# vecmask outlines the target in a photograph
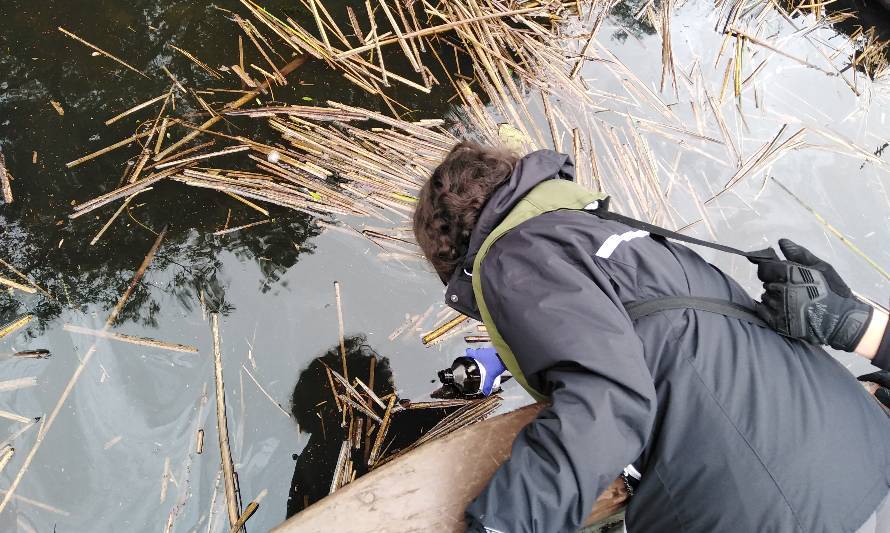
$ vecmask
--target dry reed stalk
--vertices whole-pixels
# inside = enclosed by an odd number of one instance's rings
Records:
[[[607,61],[604,63],[609,69],[624,86],[635,91],[642,97],[647,100],[652,108],[670,121],[680,121],[673,112],[635,73],[610,50],[601,43],[597,42],[597,45]]]
[[[23,285],[16,282],[0,276],[0,284],[20,291],[32,294],[36,292],[36,289],[32,287]]]
[[[143,138],[150,136],[152,131],[146,131],[148,132],[139,133],[125,139],[102,149],[75,160],[68,163],[65,165],[69,169],[98,157]]]
[[[322,107],[295,105],[290,106],[264,107],[247,110],[241,110],[229,111],[224,114],[231,116],[247,116],[252,118],[271,117],[277,115],[293,116],[309,120],[339,122],[365,121],[369,118],[363,114],[337,110],[329,107]]]
[[[213,233],[214,236],[220,236],[236,232],[253,227],[269,223],[275,220],[273,219],[268,219],[266,220],[258,221],[231,228],[220,230]]]
[[[777,134],[772,140],[765,144],[740,167],[734,176],[729,179],[719,191],[711,196],[705,203],[709,203],[729,191],[736,184],[747,176],[769,165],[789,151],[800,148],[803,144],[803,138],[807,129],[802,128],[782,142],[779,142],[788,126],[784,124]]]
[[[178,172],[180,169],[170,169],[167,171],[158,173],[143,179],[138,182],[126,185],[83,203],[75,205],[74,212],[69,215],[69,219],[75,219],[96,209],[116,200],[134,195],[135,194],[149,189],[155,183]]]
[[[162,100],[164,100],[169,97],[169,92],[144,102],[124,111],[121,113],[105,121],[106,126],[111,124],[123,118],[152,105]]]
[[[435,79],[431,72],[423,64],[421,57],[420,52],[425,50],[422,37],[408,41],[408,43],[421,68],[420,73],[425,79],[426,86],[430,87]],[[403,2],[395,1],[395,6],[402,24],[406,30],[417,31],[420,27],[412,27],[405,14],[405,10],[403,7]],[[406,4],[405,8],[410,8],[413,16],[413,5],[410,6]]]
[[[34,315],[29,314],[20,317],[17,319],[0,327],[0,339],[16,331],[30,323],[30,322],[34,317]]]
[[[422,344],[427,345],[438,339],[450,331],[461,325],[461,324],[469,319],[467,315],[458,314],[458,316],[435,328],[422,336]]]
[[[332,53],[332,48],[329,41],[324,25],[320,17],[316,0],[308,0],[309,6],[323,41],[327,50],[329,54]]]
[[[5,158],[1,150],[0,153],[0,192],[1,190],[5,204],[9,204],[13,202],[13,196],[10,183],[9,176],[7,171]]]
[[[645,128],[650,131],[659,132],[662,130],[667,130],[682,134],[701,141],[718,144],[724,144],[724,141],[705,135],[701,134],[678,125],[659,122],[639,117],[628,115],[624,115],[628,118],[633,120],[637,124]]]
[[[374,464],[377,467],[405,454],[430,441],[440,438],[469,425],[477,422],[491,415],[498,407],[502,401],[499,396],[494,395],[486,398],[467,402],[461,408],[447,416],[412,444],[394,454],[389,455],[381,462]]]
[[[65,324],[62,328],[66,331],[76,333],[143,346],[184,353],[198,353],[199,350],[195,347],[181,344],[164,342],[149,338],[122,334],[82,327],[69,324]]]
[[[414,56],[413,50],[409,47],[404,34],[392,14],[387,4],[387,0],[379,0],[379,3],[382,8],[385,15],[395,32],[397,41],[399,45],[411,64],[415,71],[420,72],[420,60]],[[377,50],[381,44],[377,43]]]
[[[0,381],[0,392],[8,392],[36,386],[38,382],[36,377],[25,377],[2,381]]]
[[[30,279],[30,278],[10,264],[1,258],[0,259],[0,264],[11,271],[19,277],[23,281],[28,283],[46,296],[51,300],[55,301],[55,298],[39,285]]]
[[[216,411],[221,463],[223,472],[227,511],[230,525],[236,524],[241,513],[237,503],[237,491],[235,483],[235,474],[229,441],[225,399],[225,393],[220,346],[219,323],[218,313],[211,313],[211,324],[214,360],[214,375],[217,406]]]
[[[135,289],[154,257],[162,242],[166,234],[168,228],[166,225],[159,234],[148,254],[140,266],[124,293],[120,298],[113,309],[108,318],[103,329],[108,329],[115,321],[132,293]]]
[[[333,378],[331,370],[325,365],[326,374],[328,379],[329,386],[336,406],[338,410],[338,412],[342,412],[343,410],[342,404],[340,402],[336,387],[335,387]]]
[[[822,226],[836,237],[853,252],[864,260],[882,276],[886,279],[890,280],[890,273],[882,267],[874,260],[866,254],[838,229],[827,221],[820,213],[806,203],[783,184],[774,177],[770,177],[776,184],[802,207],[813,215]]]
[[[30,429],[36,426],[36,419],[30,419],[28,423],[23,427],[22,427],[1,442],[0,443],[0,447],[8,445],[16,441],[19,437]]]
[[[369,21],[370,27],[368,38],[363,40],[366,44],[368,40],[373,39],[378,45],[374,50],[375,53],[380,65],[383,86],[389,87],[388,74],[384,61],[384,55],[379,45],[379,44],[378,30],[374,13],[369,0],[365,0],[365,6]]]
[[[458,21],[422,29],[414,32],[404,33],[399,37],[384,39],[374,43],[336,54],[335,59],[342,60],[360,54],[379,47],[401,42],[407,39],[438,34],[463,26],[478,22],[524,14],[542,10],[541,6],[526,8],[492,13],[484,16]]]
[[[178,80],[167,67],[162,65],[161,69],[173,83],[173,85],[177,88],[184,94],[188,92],[182,83],[178,81]]]
[[[673,4],[672,0],[663,0],[659,10],[660,26],[662,41],[662,71],[661,76],[660,91],[664,92],[665,83],[669,73],[670,74],[675,94],[677,94],[678,88],[671,43],[670,19],[673,11]]]
[[[339,396],[341,401],[356,409],[364,414],[370,419],[378,423],[378,424],[382,423],[382,419],[371,410],[368,409],[348,396],[342,394]]]
[[[160,494],[160,503],[163,503],[165,501],[168,490],[169,482],[172,476],[170,469],[170,457],[166,455],[164,462]]]
[[[153,154],[159,153],[162,145],[165,139],[166,134],[169,124],[169,120],[166,116],[162,121],[157,137],[156,143],[153,149]]]
[[[159,164],[163,164],[176,159],[182,159],[189,155],[210,147],[216,144],[216,140],[211,140],[170,155],[165,158],[158,161],[155,165]],[[199,130],[199,128],[191,126],[185,123],[181,123],[182,127],[190,128],[194,130]],[[222,134],[207,131],[203,133],[222,136]]]
[[[122,204],[109,219],[90,242],[90,247],[96,244],[111,225],[137,195],[142,192],[152,190],[152,187],[148,187],[128,196]]]
[[[144,149],[133,171],[127,179],[127,183],[134,183],[138,181],[141,173],[147,163],[151,153],[150,151]],[[146,142],[146,147],[151,141],[151,134]]]
[[[159,161],[180,147],[194,139],[204,131],[212,127],[222,119],[222,115],[217,115],[204,122],[198,129],[191,132],[178,141],[169,146],[163,151],[154,156],[154,161]],[[229,110],[238,109],[255,98],[260,94],[260,90],[254,90],[247,93],[240,98],[226,105],[225,108]],[[305,56],[300,56],[295,59],[280,69],[281,75],[286,76],[301,66],[306,60]],[[272,83],[268,81],[260,85],[261,88],[266,88]]]
[[[168,44],[169,47],[178,52],[191,61],[200,68],[209,74],[216,79],[222,79],[222,76],[214,69],[210,67],[199,59],[189,52],[172,44]]]
[[[0,417],[9,420],[25,424],[29,424],[33,422],[33,419],[18,414],[3,410],[0,410]]]
[[[132,71],[148,79],[148,76],[141,71],[115,56],[86,41],[62,27],[58,27],[58,30],[67,36],[81,43],[99,53],[111,59]]]
[[[452,399],[447,400],[424,402],[411,402],[407,405],[406,409],[412,410],[446,408],[451,407],[462,407],[474,402],[476,400],[460,399]]]
[[[0,474],[12,458],[14,454],[15,450],[12,446],[6,445],[0,452]]]
[[[213,189],[222,192],[227,191],[235,193],[245,197],[267,202],[316,216],[320,213],[325,214],[350,214],[345,211],[334,209],[328,206],[313,203],[309,201],[312,197],[293,188],[263,180],[261,184],[257,181],[237,180],[220,176],[197,175],[193,172],[185,175],[173,176],[174,180],[196,187]],[[241,227],[237,229],[245,229]]]
[[[706,207],[699,197],[693,186],[689,177],[684,174],[688,189],[698,210],[702,220],[704,221],[712,240],[716,241],[718,238],[715,230],[710,218],[707,214]]]
[[[243,529],[248,519],[258,510],[259,504],[255,501],[251,501],[245,509],[244,511],[235,523],[230,529],[230,533],[236,533]]]
[[[231,71],[235,73],[247,87],[254,88],[261,94],[265,94],[267,88],[259,89],[260,85],[257,81],[252,78],[241,66],[237,65],[233,65],[229,67]]]
[[[213,519],[216,505],[215,504],[218,492],[219,485],[222,477],[222,469],[219,469],[215,480],[208,512],[208,522],[207,533],[212,533],[213,529]]]
[[[354,33],[358,40],[364,43],[366,39],[359,23],[356,15],[354,10],[351,6],[347,6],[347,15]]]
[[[353,446],[353,450],[358,450],[361,448],[363,431],[363,424],[365,419],[359,418],[356,425],[356,429],[354,433]]]
[[[45,511],[62,516],[69,517],[71,513],[57,508],[36,500],[21,496],[15,494],[14,499],[19,502],[24,503]],[[6,494],[8,491],[0,489],[0,494]]]
[[[373,392],[372,388],[365,384],[361,379],[355,378],[355,382],[367,393],[371,400],[384,410],[386,408],[386,404]],[[373,387],[373,364],[371,368],[370,382]]]
[[[236,194],[226,191],[222,191],[227,195],[233,198],[259,212],[265,216],[269,217],[269,211],[246,199]]]
[[[287,412],[279,403],[275,401],[272,397],[266,390],[258,381],[246,366],[242,364],[243,369],[255,384],[258,388],[270,401],[274,405],[287,417],[290,419],[292,417],[291,413]]]
[[[194,156],[188,158],[176,160],[155,165],[155,168],[159,170],[173,166],[185,164],[212,158],[246,151],[252,148],[248,145],[240,145],[221,150],[216,152]]]
[[[378,428],[376,437],[367,462],[368,466],[371,467],[376,463],[380,450],[382,444],[390,424],[394,406],[396,402],[396,398],[394,394],[388,401],[387,407],[382,420]]]
[[[341,482],[343,475],[343,471],[346,465],[349,449],[349,441],[345,440],[341,445],[340,451],[338,457],[335,467],[330,487],[329,494],[331,494],[343,485]]]
[[[718,102],[708,94],[708,90],[704,88],[706,100],[724,139],[724,143],[730,155],[739,167],[742,163],[741,155],[732,136],[726,123]]]
[[[219,115],[198,93],[192,89],[187,90],[192,96],[204,110],[208,114],[212,117]]]
[[[741,98],[741,94],[742,82],[741,78],[742,74],[742,66],[744,42],[745,38],[739,35],[736,35],[736,52],[734,60],[734,94],[737,99]]]
[[[349,377],[346,359],[345,338],[340,287],[339,282],[335,281],[334,284],[336,305],[337,311],[338,325],[339,343],[341,358],[342,377],[348,386]]]
[[[147,163],[152,152],[151,146],[155,135],[158,130],[158,126],[161,119],[165,114],[168,103],[172,102],[174,97],[173,86],[171,86],[167,94],[163,104],[156,118],[152,123],[152,127],[150,133],[143,146],[141,155],[136,166],[127,181],[131,183],[138,181],[141,173]]]
[[[730,33],[744,38],[753,44],[763,47],[809,68],[817,70],[833,77],[837,75],[836,73],[825,69],[787,52],[736,28],[731,27],[726,30]]]
[[[249,21],[245,21],[236,15],[234,18],[235,22],[239,25],[271,68],[274,74],[269,75],[268,77],[274,80],[280,85],[287,85],[287,81],[278,69],[278,68],[261,45],[256,36],[258,32],[255,26]]]
[[[349,394],[361,405],[363,410],[373,412],[373,410],[365,401],[361,394],[351,385],[349,383],[346,378],[342,376],[334,370],[329,370],[336,381],[340,383]]]

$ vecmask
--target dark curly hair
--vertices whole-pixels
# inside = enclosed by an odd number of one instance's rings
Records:
[[[488,148],[472,142],[464,141],[455,146],[421,189],[414,215],[413,227],[415,237],[421,249],[445,284],[467,255],[470,236],[484,205],[495,189],[509,178],[518,158],[504,150]]]

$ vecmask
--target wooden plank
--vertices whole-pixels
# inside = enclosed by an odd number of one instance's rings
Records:
[[[438,533],[461,533],[465,531],[464,511],[469,502],[479,494],[500,464],[508,458],[515,435],[535,417],[544,404],[535,404],[470,426],[424,445],[341,488],[274,529],[272,533],[391,533],[421,531],[434,531]],[[621,510],[627,497],[620,477],[599,498],[587,521],[591,524],[609,517]]]

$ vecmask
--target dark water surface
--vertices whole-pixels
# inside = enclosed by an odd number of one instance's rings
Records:
[[[126,2],[98,1],[2,2],[0,36],[0,144],[13,180],[14,204],[0,206],[0,256],[53,295],[0,294],[0,324],[29,312],[37,316],[28,328],[0,341],[3,352],[43,348],[54,354],[47,360],[0,359],[1,379],[37,376],[37,387],[0,394],[2,409],[32,417],[48,415],[94,338],[64,332],[64,323],[100,329],[162,227],[169,226],[167,236],[146,277],[124,307],[113,331],[198,346],[200,354],[181,354],[102,340],[15,492],[29,501],[13,499],[0,517],[0,531],[160,531],[173,511],[176,531],[207,530],[219,464],[213,394],[213,368],[209,325],[199,297],[203,290],[207,307],[219,309],[232,448],[245,503],[266,493],[249,528],[264,531],[284,519],[294,460],[309,440],[290,415],[290,399],[302,368],[338,341],[333,281],[340,281],[346,333],[365,333],[368,345],[392,361],[396,387],[404,397],[422,397],[431,390],[430,380],[449,355],[422,349],[414,332],[409,341],[390,343],[386,337],[403,322],[405,313],[419,313],[441,297],[438,281],[416,266],[379,261],[367,240],[336,232],[325,235],[309,216],[271,207],[273,223],[214,238],[232,212],[229,228],[263,219],[258,213],[219,193],[162,183],[136,200],[94,247],[88,244],[116,207],[110,206],[69,222],[70,207],[118,186],[125,162],[139,151],[131,146],[67,171],[65,163],[132,135],[138,121],[156,117],[157,105],[107,127],[103,121],[170,88],[170,81],[160,68],[165,65],[186,87],[241,89],[231,76],[216,81],[166,45],[174,43],[214,67],[238,64],[238,29],[219,8],[245,11],[234,0],[217,3],[159,0]],[[309,62],[291,76],[288,87],[273,89],[276,100],[291,103],[335,101],[377,110],[380,104],[318,62]],[[427,117],[444,116],[449,108],[445,90],[424,98],[396,89],[393,96]],[[15,440],[16,455],[3,473],[5,490],[19,470],[39,430],[36,425]],[[149,80],[136,75],[61,34],[59,25],[145,71]],[[233,121],[220,131],[265,139],[260,121]],[[215,501],[213,531],[223,530],[226,521],[221,490]],[[203,455],[193,454],[195,431],[204,428],[207,446]],[[275,1],[263,5],[305,16],[291,2]],[[25,425],[0,419],[0,439]],[[245,37],[247,61],[261,63]],[[230,157],[214,163],[234,169],[240,160]],[[240,95],[220,92],[215,107]],[[284,410],[280,409],[256,386],[255,379]],[[176,104],[201,111],[185,97]],[[65,116],[54,111],[52,101],[60,102]],[[185,133],[171,130],[171,142]],[[52,511],[29,502],[50,504]],[[14,277],[5,267],[0,276]]]
[[[440,309],[441,284],[418,262],[381,261],[376,246],[347,232],[325,231],[306,215],[270,208],[274,222],[215,238],[231,213],[230,227],[261,220],[260,214],[219,193],[163,182],[139,196],[94,247],[88,243],[113,212],[117,203],[70,222],[71,206],[117,187],[126,161],[138,152],[131,146],[67,171],[65,163],[131,135],[138,121],[154,118],[157,106],[106,127],[103,121],[170,88],[164,65],[189,88],[240,88],[231,75],[218,82],[166,46],[174,43],[213,67],[238,64],[237,28],[218,7],[244,13],[236,1],[113,0],[24,2],[5,0],[0,7],[0,145],[13,179],[14,204],[0,206],[0,258],[27,274],[53,296],[0,293],[0,325],[28,312],[38,317],[24,330],[0,340],[0,353],[49,348],[51,359],[0,359],[0,381],[36,376],[37,386],[0,394],[0,409],[33,418],[49,414],[94,338],[64,331],[65,323],[99,329],[163,226],[169,226],[167,237],[143,282],[131,296],[113,331],[197,346],[201,354],[183,354],[100,340],[96,354],[86,367],[0,518],[1,531],[162,531],[172,516],[175,531],[222,531],[226,522],[220,489],[210,329],[206,309],[219,309],[230,435],[243,501],[261,498],[259,512],[247,524],[252,531],[266,531],[284,518],[296,453],[301,453],[318,431],[299,431],[289,405],[302,369],[338,342],[333,282],[340,281],[346,334],[365,334],[367,345],[389,362],[393,388],[406,398],[422,398],[430,392],[435,371],[449,364],[460,344],[425,350],[413,331],[392,342],[387,337],[412,315],[436,305],[427,326]],[[727,106],[727,120],[743,152],[749,156],[784,124],[798,122],[839,133],[887,160],[880,147],[889,140],[887,80],[856,98],[842,82],[777,59],[757,75],[765,82],[765,106],[747,105],[744,120]],[[811,204],[883,266],[890,262],[885,244],[890,236],[887,166],[850,156],[835,142],[813,136],[811,149],[783,157],[769,172]],[[711,211],[714,232],[734,245],[753,248],[788,234],[834,260],[859,291],[882,300],[890,290],[887,281],[827,233],[814,218],[761,176]],[[662,45],[653,28],[632,20],[633,6],[608,19],[601,40],[649,86],[657,89]],[[383,111],[383,105],[318,62],[311,61],[289,77],[290,86],[274,89],[274,99],[287,103],[335,101]],[[714,29],[711,4],[684,4],[674,23],[674,52],[684,69],[700,58],[718,92],[723,69],[709,69],[722,38]],[[436,88],[430,96],[395,87],[390,94],[421,118],[443,118],[453,111],[449,88]],[[690,187],[705,191],[721,186],[735,171],[705,159],[676,161]],[[39,429],[39,423],[15,438],[16,455],[0,476],[0,489],[5,490],[22,467]],[[59,25],[147,72],[144,79],[62,35]],[[263,140],[269,135],[261,121],[234,120],[219,130]],[[598,91],[617,91],[623,83],[594,64],[583,70]],[[310,28],[311,20],[294,2],[271,0],[261,3],[273,12],[287,11]],[[714,262],[735,272],[754,291],[751,269],[732,258],[714,256]],[[653,139],[652,150],[668,167],[674,162],[677,143]],[[636,106],[597,116],[619,128]],[[0,419],[0,441],[26,427],[22,423]],[[205,430],[205,453],[193,454],[196,429]],[[236,156],[212,164],[233,169],[244,162]],[[692,124],[685,107],[667,95],[664,99]],[[506,388],[513,404],[525,401],[516,388]],[[335,15],[342,14],[344,1],[325,3]],[[858,372],[868,366],[851,358],[841,359]],[[213,106],[238,97],[219,92]],[[364,2],[351,2],[364,22]],[[59,116],[50,102],[59,101],[66,114]],[[0,266],[0,275],[14,279],[13,273]],[[695,214],[688,202],[677,209]],[[182,97],[176,104],[198,108]]]

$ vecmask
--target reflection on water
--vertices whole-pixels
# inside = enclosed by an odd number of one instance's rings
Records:
[[[339,344],[335,344],[321,356],[313,360],[306,369],[302,371],[293,391],[291,409],[300,430],[310,434],[309,441],[298,456],[287,502],[287,517],[292,515],[329,494],[333,475],[342,443],[346,438],[347,428],[341,426],[340,412],[333,400],[332,394],[326,373],[326,367],[338,371],[342,368]],[[346,361],[350,377],[357,377],[372,388],[379,398],[394,392],[393,378],[388,359],[377,355],[367,344],[365,336],[353,336],[345,339]],[[364,446],[358,450],[351,450],[358,477],[367,471],[365,453],[371,450]],[[372,365],[374,369],[374,381],[370,381]]]
[[[301,373],[293,392],[291,406],[293,416],[301,431],[311,434],[309,440],[301,453],[294,455],[296,463],[287,502],[287,518],[328,495],[342,443],[347,439],[347,427],[341,426],[341,415],[332,398],[332,393],[326,373],[326,367],[338,371],[342,368],[340,345],[336,344],[310,363]],[[346,362],[350,379],[358,378],[368,385],[381,398],[396,392],[389,360],[380,356],[368,345],[366,335],[346,337],[345,342]],[[384,447],[389,452],[395,452],[412,443],[455,408],[445,409],[409,409],[394,414]],[[367,464],[373,443],[370,432],[366,431],[359,448],[349,448],[357,479],[368,472]],[[363,418],[364,422],[370,426],[370,420]]]

